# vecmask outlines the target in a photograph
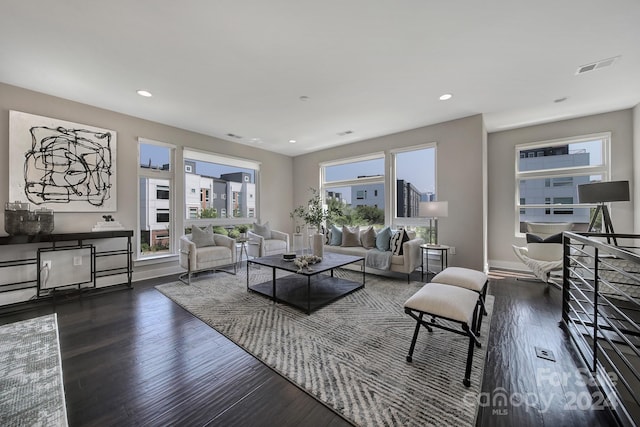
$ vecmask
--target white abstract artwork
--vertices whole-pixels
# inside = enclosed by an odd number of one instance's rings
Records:
[[[27,201],[39,207],[46,207],[58,212],[112,212],[117,210],[116,183],[116,132],[85,125],[10,110],[9,177],[9,201]]]

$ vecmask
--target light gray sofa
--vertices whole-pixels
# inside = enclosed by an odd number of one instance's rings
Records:
[[[410,274],[422,265],[421,255],[422,255],[420,245],[424,243],[424,239],[415,237],[410,231],[409,234],[412,239],[403,243],[403,255],[391,255],[391,264],[389,270],[382,270],[366,267],[366,271],[375,274],[383,274],[388,271],[407,274],[407,280],[410,281]],[[338,253],[348,255],[362,256],[366,258],[367,252],[371,250],[377,251],[377,249],[367,249],[361,246],[334,246],[325,244],[323,250],[326,252]]]

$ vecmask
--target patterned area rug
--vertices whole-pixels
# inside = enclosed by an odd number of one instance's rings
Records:
[[[67,426],[67,422],[56,314],[53,314],[6,325],[0,327],[0,426]]]
[[[432,333],[421,327],[412,363],[405,362],[416,322],[403,311],[404,302],[424,284],[417,282],[407,284],[406,280],[367,275],[366,287],[308,315],[294,308],[279,304],[275,305],[267,299],[246,289],[246,269],[234,276],[224,273],[216,273],[197,279],[189,287],[181,282],[156,286],[158,290],[354,424],[364,426],[445,426],[474,426],[476,416],[492,308],[493,296],[487,299],[488,317],[484,317],[481,334],[482,349],[475,348],[470,389],[462,384],[469,338],[437,329]],[[270,279],[271,269],[251,268],[251,285]],[[337,276],[361,281],[361,273],[345,270],[336,270]]]

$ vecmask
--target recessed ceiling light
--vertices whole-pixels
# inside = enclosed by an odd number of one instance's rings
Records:
[[[298,98],[302,101],[306,101],[310,99],[309,98],[308,96],[303,96],[305,95],[301,96]]]
[[[137,94],[144,97],[152,97],[152,94],[149,92],[145,90],[139,90],[138,89]]]
[[[565,97],[561,97],[561,98],[556,99],[552,102],[556,103],[560,103],[565,101],[569,98]]]
[[[289,143],[293,144],[297,142],[295,139],[291,139],[290,138]]]
[[[443,100],[448,100],[452,98],[453,95],[448,93],[444,94],[439,97],[439,99],[445,101]]]

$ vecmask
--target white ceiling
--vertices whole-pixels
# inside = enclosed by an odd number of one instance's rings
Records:
[[[292,156],[483,112],[488,132],[632,107],[640,102],[640,0],[541,0],[533,2],[506,0],[229,0],[221,1],[199,0],[0,0],[0,81],[60,97]],[[576,76],[578,66],[620,55],[613,66]],[[153,92],[153,98],[143,98],[135,93],[139,88]],[[437,100],[439,95],[449,92],[455,96],[447,102]],[[343,136],[337,134],[349,130],[354,133]],[[566,102],[553,103],[566,96]]]

